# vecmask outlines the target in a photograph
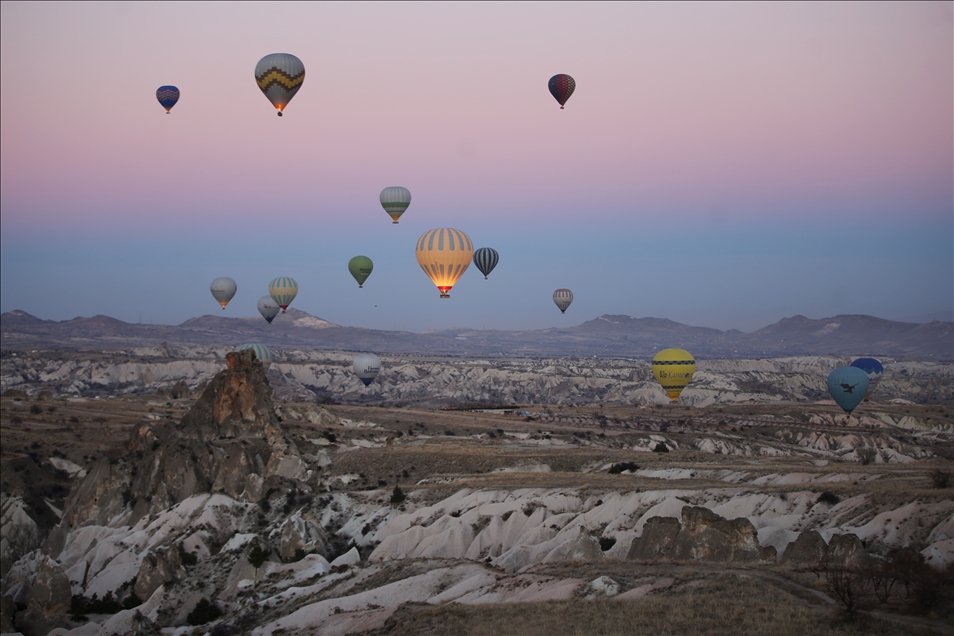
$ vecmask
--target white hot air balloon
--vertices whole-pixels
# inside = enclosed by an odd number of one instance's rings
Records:
[[[212,281],[210,288],[212,294],[215,299],[221,306],[223,310],[236,293],[237,289],[237,284],[233,279],[226,277],[219,277]]]
[[[366,387],[373,381],[380,371],[381,361],[375,354],[365,353],[357,356],[354,361],[354,372]]]
[[[278,314],[281,311],[279,306],[271,296],[262,296],[257,303],[257,307],[262,316],[270,323]]]
[[[553,301],[561,311],[561,313],[565,313],[566,309],[569,307],[573,300],[573,293],[568,289],[562,288],[556,290],[553,294]]]

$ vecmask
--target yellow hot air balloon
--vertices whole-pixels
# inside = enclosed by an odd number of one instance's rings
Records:
[[[440,298],[449,298],[449,291],[468,267],[472,260],[474,249],[470,237],[460,230],[449,228],[437,228],[424,233],[419,239],[416,245],[415,254],[419,264],[441,293]]]
[[[653,374],[670,398],[671,402],[676,402],[683,390],[690,382],[695,370],[695,360],[689,352],[682,349],[669,348],[661,351],[653,358],[652,365]]]

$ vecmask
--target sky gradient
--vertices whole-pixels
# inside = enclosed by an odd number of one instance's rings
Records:
[[[954,301],[954,16],[951,3],[734,4],[466,3],[6,3],[1,4],[2,162],[0,177],[0,307],[58,320],[101,313],[125,320],[173,324],[207,313],[250,317],[275,276],[292,276],[302,288],[293,306],[341,325],[418,331],[456,327],[519,329],[568,326],[608,313],[661,317],[701,326],[751,331],[796,313],[818,318],[844,313],[865,313],[896,320],[951,319]],[[413,243],[425,230],[453,226],[500,253],[500,263],[487,282],[473,266],[444,301],[413,259]],[[293,52],[307,68],[304,85],[280,119],[253,82],[257,59],[272,52]],[[395,227],[378,203],[378,192],[394,184],[411,190],[412,205]],[[571,74],[578,88],[562,111],[549,94],[546,81],[557,72]],[[236,279],[239,293],[223,313],[207,288],[218,275]],[[376,268],[361,291],[347,272],[347,260],[359,253],[371,257]],[[164,83],[178,86],[183,95],[168,117],[155,99],[155,89]],[[574,290],[575,302],[562,317],[549,296],[560,286]]]

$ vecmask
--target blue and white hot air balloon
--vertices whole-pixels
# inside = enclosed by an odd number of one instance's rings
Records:
[[[869,385],[864,399],[867,401],[880,381],[884,372],[884,366],[876,359],[868,357],[856,359],[850,366],[858,368],[865,372],[868,376],[869,381]]]
[[[252,350],[255,356],[262,364],[265,370],[266,370],[270,367],[272,360],[271,354],[268,348],[263,345],[256,343],[250,343],[239,348],[239,351]]]

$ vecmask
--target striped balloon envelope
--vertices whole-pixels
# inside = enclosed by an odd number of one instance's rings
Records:
[[[265,370],[269,368],[272,362],[272,357],[268,348],[263,345],[255,343],[250,343],[240,347],[239,351],[252,350],[255,356],[262,364]]]
[[[449,228],[437,228],[424,233],[417,242],[415,252],[418,263],[439,290],[441,298],[449,298],[449,292],[469,266],[473,255],[473,244],[469,236],[460,230]]]
[[[160,104],[166,111],[168,115],[172,108],[178,101],[180,96],[179,88],[169,85],[158,87],[156,93],[156,97]]]
[[[485,275],[486,280],[489,274],[495,268],[499,261],[499,255],[494,249],[485,247],[475,251],[473,261],[476,267]]]
[[[298,291],[298,286],[294,279],[287,277],[280,277],[271,281],[268,291],[273,300],[281,307],[283,314],[297,295]]]
[[[392,224],[398,224],[398,219],[406,210],[409,206],[411,201],[411,193],[407,188],[399,186],[391,186],[383,189],[380,194],[380,201],[383,208],[392,219]]]
[[[563,288],[556,290],[553,294],[553,301],[561,311],[564,315],[566,310],[573,301],[574,296],[571,290]]]
[[[676,402],[684,388],[690,383],[695,370],[696,364],[692,355],[686,350],[674,348],[668,348],[657,353],[652,362],[652,369],[655,377],[669,397],[672,402]]]
[[[566,102],[574,92],[576,87],[576,82],[571,76],[564,74],[559,74],[550,78],[548,85],[549,91],[558,102],[563,110]]]
[[[212,281],[210,286],[210,290],[214,298],[221,306],[224,311],[229,301],[233,298],[237,291],[237,284],[233,279],[226,277],[219,277]]]
[[[300,59],[293,55],[285,53],[277,53],[264,56],[255,67],[255,77],[257,85],[267,98],[278,111],[278,116],[282,116],[284,109],[302,86],[305,75],[305,69]]]

